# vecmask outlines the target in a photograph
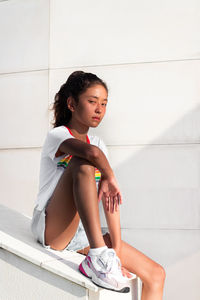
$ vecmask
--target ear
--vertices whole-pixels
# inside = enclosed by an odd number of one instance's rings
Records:
[[[73,96],[72,98],[71,96],[67,98],[67,105],[68,109],[72,112],[74,112],[75,108],[75,102],[73,98]]]

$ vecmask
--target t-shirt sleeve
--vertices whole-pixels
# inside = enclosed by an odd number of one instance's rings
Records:
[[[98,146],[103,152],[108,160],[109,160],[109,154],[107,146],[105,144],[102,139],[99,138],[99,141]]]
[[[58,127],[53,129],[48,132],[46,141],[45,146],[47,156],[48,156],[53,160],[55,159],[55,155],[59,147],[63,141],[70,138],[74,138],[69,132],[67,129]]]

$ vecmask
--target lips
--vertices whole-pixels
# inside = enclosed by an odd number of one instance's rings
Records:
[[[98,117],[92,117],[92,119],[100,121],[100,118]]]

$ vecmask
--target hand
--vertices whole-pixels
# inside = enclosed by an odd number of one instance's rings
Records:
[[[125,277],[130,278],[134,277],[133,276],[125,267],[121,266],[122,275]],[[119,259],[121,256],[121,247],[113,247],[114,251],[115,249],[116,254],[118,257]]]
[[[131,278],[133,277],[125,267],[121,267],[122,274],[124,277]]]
[[[114,213],[114,211],[118,211],[120,203],[121,205],[122,203],[122,198],[121,193],[118,186],[117,182],[114,176],[114,175],[109,178],[106,178],[102,176],[99,184],[98,197],[98,201],[100,201],[104,196],[105,201],[106,209],[112,213]]]

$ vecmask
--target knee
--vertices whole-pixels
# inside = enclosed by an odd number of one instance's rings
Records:
[[[87,176],[91,174],[94,175],[95,169],[95,167],[94,166],[90,164],[90,162],[82,158],[77,157],[73,157],[70,162],[72,165],[73,163],[73,174],[76,178],[78,174],[83,175],[87,175]]]
[[[161,289],[163,288],[166,276],[166,274],[164,268],[160,265],[156,263],[155,264],[152,268],[149,273],[146,277],[143,282],[145,286],[152,290],[156,290]]]

